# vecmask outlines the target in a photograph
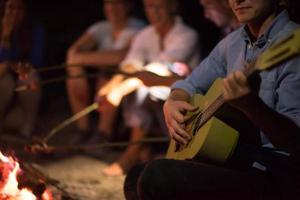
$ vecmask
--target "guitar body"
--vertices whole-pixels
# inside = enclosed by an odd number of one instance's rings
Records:
[[[192,140],[188,144],[187,146],[183,146],[179,145],[176,141],[172,139],[169,145],[167,153],[166,158],[173,159],[181,160],[190,159],[206,159],[218,163],[222,163],[226,161],[230,156],[233,152],[237,144],[239,137],[239,133],[228,125],[217,118],[212,116],[199,130],[195,131],[195,126],[196,120],[191,121],[187,126],[188,133],[192,136]],[[197,94],[192,97],[190,101],[191,104],[199,108],[201,111],[215,100],[221,92],[222,79],[217,79],[206,94],[205,96]],[[187,113],[187,115],[192,115],[195,113]]]

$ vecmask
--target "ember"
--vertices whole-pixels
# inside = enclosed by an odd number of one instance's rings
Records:
[[[20,168],[20,164],[14,158],[10,156],[6,157],[0,151],[0,200],[35,200],[39,199],[44,200],[52,200],[52,196],[51,193],[47,190],[43,191],[43,193],[41,197],[37,197],[33,194],[32,189],[28,188],[23,188],[19,189],[18,186],[19,186],[18,177],[22,172]]]

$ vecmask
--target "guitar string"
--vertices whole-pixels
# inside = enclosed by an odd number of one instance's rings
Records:
[[[220,94],[216,99],[201,112],[199,114],[196,119],[195,124],[195,128],[193,131],[193,136],[214,114],[225,102],[225,100],[223,94]],[[247,77],[248,77],[255,71],[255,67],[256,59],[250,63],[246,63],[244,64],[244,68],[242,69],[242,73]]]
[[[221,107],[225,101],[224,100],[223,94],[221,94],[206,108],[201,112],[201,115],[196,119],[194,128],[193,132],[194,136],[196,132],[211,118],[217,109]]]

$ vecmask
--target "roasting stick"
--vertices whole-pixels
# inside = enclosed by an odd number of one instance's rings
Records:
[[[85,78],[96,78],[100,75],[105,74],[120,74],[124,75],[128,77],[133,77],[135,76],[133,72],[118,69],[118,67],[113,65],[109,67],[111,68],[101,69],[100,70],[100,74],[81,74],[74,76],[64,76],[46,80],[39,81],[38,84],[41,86],[58,82],[64,81],[68,79]],[[63,69],[82,66],[82,64],[75,64],[69,65],[64,63],[60,65],[56,65],[48,67],[36,69],[34,71],[38,73],[52,71],[59,69]],[[158,71],[154,65],[145,66],[145,69],[139,69],[136,71],[146,71],[151,72],[159,76],[169,76],[173,75],[177,76],[177,74],[172,71],[165,72],[167,71],[164,70]],[[15,90],[15,92],[20,92],[25,91],[30,89],[30,85],[25,83],[24,85],[18,86]]]
[[[39,85],[42,86],[58,82],[64,81],[68,79],[87,78],[95,78],[100,76],[98,75],[105,73],[109,74],[118,73],[123,73],[118,70],[112,68],[117,66],[112,66],[111,65],[112,69],[102,69],[100,74],[82,74],[74,76],[63,76],[50,79],[44,80],[38,82]],[[39,73],[49,72],[57,70],[71,68],[77,67],[81,67],[84,65],[80,64],[70,64],[62,63],[62,64],[45,67],[34,68],[34,70],[34,72]],[[20,92],[25,91],[30,89],[30,88],[29,84],[24,84],[15,88],[15,92]],[[27,70],[27,72],[30,72],[30,70]],[[31,68],[29,69],[33,69],[33,68]]]
[[[100,76],[100,74],[80,74],[82,75],[70,76],[63,76],[55,78],[39,81],[38,84],[40,86],[44,86],[50,84],[56,83],[64,81],[68,79],[72,79],[87,78],[96,78]],[[20,92],[30,90],[30,86],[28,84],[24,84],[15,88],[15,92]]]
[[[67,119],[52,129],[49,133],[49,134],[44,137],[41,141],[44,145],[45,144],[54,136],[61,130],[70,124],[76,121],[84,116],[97,109],[98,109],[99,105],[98,103],[94,103],[92,104],[81,111],[77,113],[71,117]]]
[[[73,64],[61,63],[63,64],[54,65],[46,67],[40,67],[35,69],[36,72],[41,73],[46,72],[53,71],[61,69],[64,69],[76,67],[81,67],[85,65],[81,64]],[[115,65],[111,65],[111,67],[115,67]],[[110,67],[109,65],[108,67]]]
[[[43,151],[47,152],[45,151],[49,148],[47,142],[53,137],[61,130],[72,123],[76,121],[82,117],[97,109],[98,109],[99,105],[98,103],[94,103],[92,104],[81,111],[77,113],[71,117],[65,120],[51,130],[45,137],[41,139],[37,139],[34,144],[27,146],[25,146],[25,150],[27,151],[34,152],[37,150],[35,149],[46,149]]]
[[[30,150],[31,152],[36,153],[40,152],[43,153],[51,153],[58,152],[56,153],[71,152],[88,152],[104,148],[120,147],[124,147],[130,145],[142,144],[149,143],[162,143],[169,142],[169,138],[165,137],[155,137],[153,138],[146,138],[138,140],[131,142],[108,142],[91,145],[77,145],[63,146],[57,147],[46,145],[33,145]]]
[[[83,110],[78,113],[74,115],[70,118],[64,121],[60,124],[51,130],[50,133],[36,144],[28,148],[30,149],[27,150],[32,150],[38,148],[40,148],[49,149],[47,144],[48,140],[58,133],[60,130],[82,117],[86,115],[94,110],[98,109],[99,105],[98,103],[93,103],[93,104],[89,106]],[[172,72],[171,72],[167,66],[161,70],[156,70],[156,65],[158,64],[155,64],[151,65],[147,65],[144,70],[140,69],[136,69],[139,71],[147,71],[155,74],[159,76],[167,76],[176,75]],[[121,84],[124,84],[132,87],[129,88],[135,89],[143,84],[140,80],[136,78],[128,79],[123,80],[124,78],[122,75],[125,75],[128,77],[134,76],[134,74],[125,72],[121,72],[117,74],[121,74]],[[126,91],[128,91],[128,87],[120,87]],[[119,77],[120,76],[116,75],[115,77]],[[124,145],[128,145],[127,143]],[[123,86],[125,85],[120,85]],[[119,143],[118,146],[120,145]]]
[[[46,67],[40,67],[34,70],[37,72],[40,73],[51,71],[62,69],[77,67],[81,67],[83,65],[79,64],[71,64],[61,63],[63,64],[54,65]]]

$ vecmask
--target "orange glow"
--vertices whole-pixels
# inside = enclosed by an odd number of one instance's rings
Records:
[[[19,189],[18,186],[17,176],[22,172],[19,164],[14,158],[10,156],[8,157],[4,156],[0,151],[0,163],[1,169],[0,173],[2,174],[2,180],[0,180],[0,199],[15,200],[36,200],[37,198],[32,192],[30,189],[26,188]],[[51,194],[47,194],[47,196],[45,193],[50,193],[46,190],[43,195],[41,200],[52,200]]]
[[[132,77],[130,78],[126,77],[125,75],[117,74],[107,83],[98,91],[98,96],[106,96],[107,100],[115,107],[119,106],[120,103],[123,97],[136,90],[142,87],[149,89],[148,87],[146,87],[140,79]],[[168,68],[168,65],[162,63],[156,62],[151,63],[143,67],[141,62],[136,61],[135,59],[130,62],[124,63],[120,66],[120,70],[127,73],[133,74],[140,71],[146,71],[151,72],[159,76],[166,77],[173,75]],[[163,86],[161,87],[157,86],[155,87],[150,87],[150,93],[157,99],[166,99],[169,93],[169,87]]]
[[[163,64],[158,62],[154,62],[152,63],[151,63],[145,66],[145,71],[148,71],[153,73],[159,76],[166,77],[171,76],[172,74],[169,70],[167,65],[165,64]]]
[[[42,199],[45,200],[52,200],[53,198],[52,199],[52,194],[49,190],[45,190],[45,191],[42,195]]]
[[[107,95],[107,100],[113,105],[117,107],[120,103],[123,97],[134,91],[140,87],[143,86],[143,82],[137,78],[129,78],[125,80],[117,86],[114,87]]]

